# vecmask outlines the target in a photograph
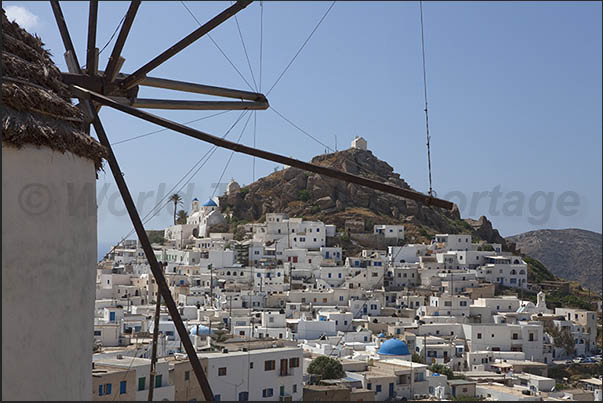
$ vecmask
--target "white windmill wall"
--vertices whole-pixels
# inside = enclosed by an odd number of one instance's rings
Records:
[[[56,152],[44,147],[40,149],[30,146],[17,149],[3,144],[2,154],[2,400],[92,400],[91,373],[95,287],[95,270],[97,254],[96,177],[93,161],[67,153]]]

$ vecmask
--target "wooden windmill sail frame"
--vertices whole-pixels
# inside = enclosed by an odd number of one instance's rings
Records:
[[[65,49],[65,57],[69,72],[62,72],[63,80],[70,88],[95,131],[101,144],[106,147],[108,154],[107,160],[156,282],[177,330],[192,367],[206,400],[215,401],[212,391],[169,289],[162,268],[155,255],[118,163],[98,114],[100,107],[105,105],[161,126],[218,146],[356,184],[446,209],[452,209],[453,203],[413,191],[400,188],[330,168],[320,166],[225,140],[137,109],[250,110],[265,110],[270,106],[264,94],[146,76],[154,69],[249,5],[252,0],[239,0],[131,74],[119,74],[125,59],[120,55],[142,0],[131,1],[106,67],[103,72],[98,70],[98,51],[96,43],[98,0],[90,0],[85,71],[81,68],[58,0],[50,0],[51,5]],[[236,99],[239,101],[198,101],[145,99],[137,98],[139,85]]]

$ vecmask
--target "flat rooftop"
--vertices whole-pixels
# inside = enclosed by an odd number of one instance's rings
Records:
[[[95,361],[95,365],[102,365],[118,367],[123,368],[123,367],[127,368],[129,367],[133,368],[139,366],[146,366],[151,364],[151,360],[146,358],[134,357],[125,356],[120,359],[113,357],[103,358]],[[158,358],[158,363],[160,360]]]
[[[600,379],[594,378],[591,378],[587,379],[582,379],[578,381],[581,382],[590,384],[598,386],[602,386],[603,385],[603,381]]]
[[[202,353],[198,354],[199,358],[212,358],[228,356],[230,357],[235,356],[242,356],[263,354],[267,353],[290,352],[297,351],[302,352],[301,348],[297,347],[278,347],[276,348],[270,348],[260,349],[245,351],[239,351],[226,353],[218,352],[210,352]]]
[[[376,362],[381,362],[383,363],[396,365],[408,368],[416,369],[420,369],[427,368],[428,366],[424,364],[413,362],[395,358],[391,358],[393,359],[382,359]]]
[[[109,366],[104,366],[96,364],[95,363],[95,368],[92,369],[92,376],[95,377],[99,377],[104,375],[117,373],[121,373],[129,371],[127,368],[120,368]]]
[[[503,393],[510,394],[519,397],[524,398],[526,395],[523,394],[521,389],[510,387],[495,383],[479,383],[475,386],[485,388]]]

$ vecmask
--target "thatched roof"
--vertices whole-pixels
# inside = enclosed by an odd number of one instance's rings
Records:
[[[49,52],[43,48],[43,44],[39,37],[30,34],[13,22],[9,22],[2,8],[2,85],[0,111],[0,118],[3,146],[8,145],[20,147],[26,144],[38,146],[45,146],[57,151],[64,152],[68,151],[76,155],[93,160],[97,170],[101,168],[102,161],[106,156],[106,149],[85,132],[84,116],[80,109],[72,103],[67,86],[62,82],[60,71],[51,60]]]

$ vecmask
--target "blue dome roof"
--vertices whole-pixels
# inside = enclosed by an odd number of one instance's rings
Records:
[[[210,330],[208,327],[201,325],[198,326],[199,330],[199,334],[197,334],[197,326],[194,326],[190,328],[189,334],[192,335],[209,335],[210,331]]]
[[[194,201],[198,201],[198,198],[195,197],[193,200]]]
[[[381,355],[394,355],[392,356],[410,355],[409,350],[407,345],[404,341],[397,339],[388,339],[383,343],[379,349],[378,353]]]
[[[217,206],[217,204],[211,199],[209,199],[209,200],[205,202],[202,206],[218,207]]]

